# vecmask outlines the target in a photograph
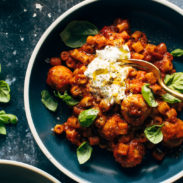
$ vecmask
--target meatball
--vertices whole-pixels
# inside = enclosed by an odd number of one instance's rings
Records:
[[[55,66],[50,69],[48,73],[47,80],[48,81],[46,81],[48,85],[52,87],[52,88],[62,92],[66,90],[68,87],[70,83],[70,79],[72,78],[72,71],[66,67],[65,66],[57,65],[59,66]]]
[[[139,143],[137,140],[133,140],[128,144],[118,143],[115,147],[113,153],[114,156],[116,161],[121,164],[122,167],[131,168],[129,167],[134,167],[142,162],[143,157],[145,153],[145,150],[143,144]]]
[[[134,126],[138,126],[142,125],[144,121],[148,116],[150,114],[150,110],[151,110],[147,105],[144,100],[142,95],[140,94],[133,94],[124,99],[121,106],[122,114],[125,120],[130,124]]]
[[[122,119],[121,118],[118,114],[115,114],[107,120],[103,128],[102,129],[102,135],[103,135],[105,139],[109,140],[113,140],[116,136],[121,135],[127,134],[128,126],[128,124]]]
[[[180,145],[183,141],[183,121],[179,119],[178,118],[176,123],[171,123],[167,121],[165,122],[163,128],[162,126],[163,137],[163,141],[164,145],[165,145],[169,147],[175,147]]]

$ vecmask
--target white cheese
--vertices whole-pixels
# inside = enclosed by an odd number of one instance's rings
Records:
[[[107,46],[102,50],[97,50],[96,53],[96,58],[88,65],[87,69],[84,74],[89,78],[91,90],[96,95],[98,95],[105,99],[109,101],[110,104],[116,103],[120,103],[120,102],[125,96],[125,88],[126,90],[125,82],[125,78],[126,80],[128,74],[131,67],[122,65],[121,60],[118,59],[125,59],[130,58],[130,53],[129,49],[127,45],[123,45],[123,47]]]

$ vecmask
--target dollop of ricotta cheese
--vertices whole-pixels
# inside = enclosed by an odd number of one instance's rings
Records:
[[[126,87],[125,80],[127,78],[129,71],[132,68],[129,66],[124,66],[121,60],[121,59],[125,59],[130,58],[130,53],[129,49],[127,45],[123,45],[122,47],[108,46],[101,50],[97,50],[95,59],[88,65],[87,69],[84,74],[89,78],[89,80],[91,91],[94,95],[100,96],[105,99],[111,104],[116,103],[120,103],[122,99],[126,98],[125,97],[125,91]]]

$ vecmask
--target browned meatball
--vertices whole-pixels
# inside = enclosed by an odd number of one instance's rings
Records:
[[[110,140],[114,140],[112,139],[116,137],[116,136],[121,135],[127,134],[128,126],[128,124],[122,119],[121,118],[118,114],[115,114],[107,120],[102,130],[102,135],[103,135],[105,139]]]
[[[175,147],[180,145],[183,141],[183,121],[179,119],[178,118],[176,123],[165,122],[163,128],[162,126],[163,137],[163,141],[164,145],[168,146],[169,147]]]
[[[142,160],[145,153],[144,146],[136,140],[132,140],[129,144],[125,144],[121,143],[117,144],[115,148],[114,149],[113,154],[115,158],[116,161],[121,164],[122,167],[127,167],[125,168],[133,167],[141,163]]]
[[[57,65],[59,66],[55,66],[50,69],[48,73],[47,80],[48,81],[46,81],[48,85],[52,87],[52,88],[62,92],[66,90],[68,87],[70,83],[70,79],[72,78],[72,71],[66,67],[65,66]]]
[[[147,118],[150,113],[150,109],[145,102],[142,95],[140,94],[133,94],[124,99],[121,106],[122,111],[121,111],[124,118],[128,123],[134,126],[138,126],[143,124],[144,120]]]

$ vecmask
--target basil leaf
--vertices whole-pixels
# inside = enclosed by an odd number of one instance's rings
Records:
[[[62,40],[68,47],[75,48],[80,47],[85,43],[88,36],[91,35],[96,35],[98,32],[98,28],[97,30],[96,26],[91,23],[87,21],[73,21],[69,23],[63,31],[63,32],[60,33],[60,36]]]
[[[167,93],[162,96],[163,100],[171,104],[177,103],[181,102],[181,100],[168,93]]]
[[[164,81],[167,86],[171,89],[181,93],[183,93],[183,72],[176,72],[178,73],[174,73],[170,75],[166,75]]]
[[[175,57],[179,57],[183,56],[183,49],[176,49],[171,52],[171,54]]]
[[[6,129],[4,125],[5,124],[0,123],[0,134],[2,135],[6,135]]]
[[[76,154],[77,152],[77,157],[79,164],[83,164],[89,160],[91,156],[93,149],[87,142],[83,142],[77,149],[77,150]]]
[[[151,143],[156,144],[160,143],[163,139],[163,134],[161,130],[161,128],[164,124],[160,125],[153,125],[149,127],[146,127],[144,131],[146,137]]]
[[[16,124],[18,120],[18,119],[15,115],[11,114],[0,114],[0,122],[6,124],[10,124],[8,123],[15,124]]]
[[[167,85],[170,85],[173,79],[173,77],[171,75],[167,74],[164,79],[164,83]]]
[[[67,105],[72,106],[74,106],[78,104],[79,102],[73,98],[72,99],[72,95],[71,97],[67,92],[66,90],[63,95],[61,94],[59,93],[61,92],[57,92],[57,93],[54,91],[55,96],[61,99],[63,100],[61,101],[64,101]]]
[[[5,114],[6,113],[3,109],[2,111],[1,109],[0,114]]]
[[[80,113],[78,117],[78,119],[80,123],[81,126],[84,127],[88,127],[93,123],[97,116],[99,112],[97,109],[87,109],[89,110],[85,110]]]
[[[144,99],[150,107],[157,107],[158,105],[158,104],[155,100],[154,96],[150,88],[149,89],[150,84],[144,84],[141,91],[142,95]]]
[[[58,102],[53,98],[47,90],[43,90],[41,93],[42,98],[41,99],[42,103],[46,106],[45,107],[51,111],[55,112],[58,106]]]
[[[5,81],[1,80],[0,83],[0,102],[4,103],[8,103],[10,100],[10,87],[9,86]]]

